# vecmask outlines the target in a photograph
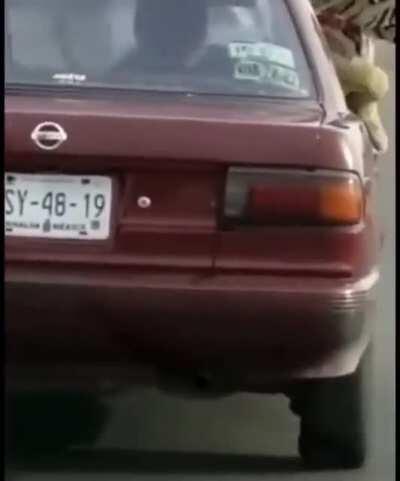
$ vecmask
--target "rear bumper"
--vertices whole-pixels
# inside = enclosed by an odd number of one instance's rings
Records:
[[[88,271],[44,268],[36,272],[13,266],[6,269],[6,307],[8,364],[10,371],[9,382],[25,385],[36,382],[66,384],[133,383],[158,370],[207,371],[241,389],[256,390],[310,378],[340,376],[354,372],[368,343],[370,308],[373,304],[372,289],[378,278],[377,272],[358,280],[330,278],[259,276],[243,274],[229,275],[186,274],[141,272],[107,268]]]

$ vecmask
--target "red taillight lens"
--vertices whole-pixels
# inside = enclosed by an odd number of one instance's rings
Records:
[[[343,173],[320,171],[309,172],[259,169],[232,169],[228,175],[225,209],[225,216],[228,220],[238,223],[256,225],[355,225],[362,219],[363,211],[363,193],[361,181],[357,175],[350,173]]]

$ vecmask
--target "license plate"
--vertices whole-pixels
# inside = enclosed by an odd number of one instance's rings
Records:
[[[110,177],[96,176],[48,175],[5,173],[5,236],[57,239],[104,240],[110,237],[110,226],[112,195],[112,181]]]

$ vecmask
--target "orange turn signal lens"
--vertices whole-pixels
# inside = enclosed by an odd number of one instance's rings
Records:
[[[351,225],[356,224],[361,220],[363,212],[363,194],[360,182],[357,178],[350,177],[339,181],[332,182],[332,184],[321,185],[320,192],[320,214],[322,219],[329,223]]]

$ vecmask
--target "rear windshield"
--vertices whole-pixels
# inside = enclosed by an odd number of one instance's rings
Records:
[[[314,97],[310,71],[303,50],[284,0],[6,0],[6,84],[32,85],[86,88],[115,88],[152,91],[299,98]]]

